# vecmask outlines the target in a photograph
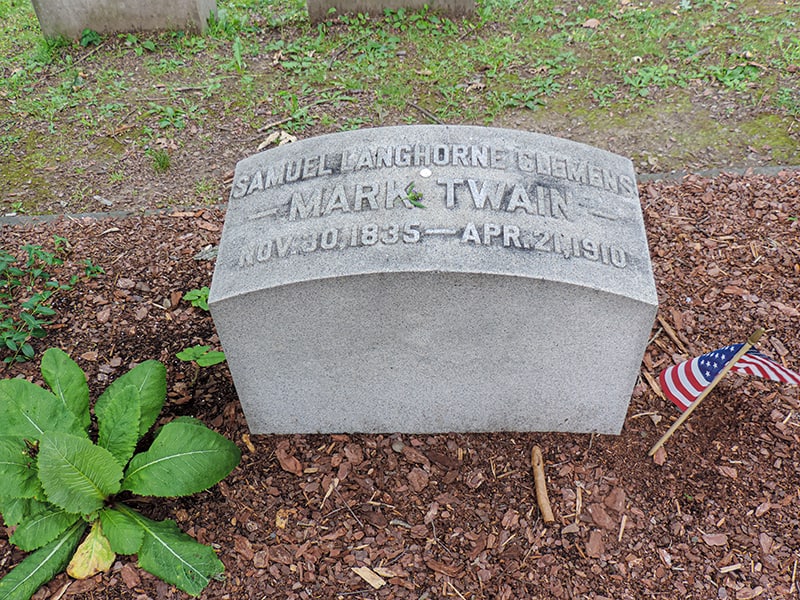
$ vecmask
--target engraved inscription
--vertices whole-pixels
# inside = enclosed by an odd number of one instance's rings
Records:
[[[358,147],[337,153],[323,153],[265,165],[253,171],[239,174],[233,184],[232,197],[238,199],[260,192],[320,177],[350,173],[360,173],[385,169],[456,167],[523,173],[544,180],[560,180],[609,192],[631,198],[636,196],[635,180],[628,175],[594,164],[589,161],[542,151],[481,145],[451,144],[426,144],[419,143],[391,146]]]
[[[457,208],[457,191],[463,188],[469,191],[471,208],[482,210],[488,209],[513,213],[520,210],[531,215],[560,219],[573,220],[570,216],[568,195],[563,190],[539,185],[531,185],[527,186],[522,183],[508,184],[502,181],[481,181],[466,179],[438,178],[437,185],[445,187],[445,208]]]
[[[574,221],[570,194],[564,189],[536,184],[490,180],[438,178],[435,182],[441,194],[441,198],[425,196],[428,202],[442,201],[446,209],[462,209],[489,210]],[[406,189],[415,184],[413,180],[374,180],[354,183],[338,183],[332,186],[323,186],[309,190],[292,192],[287,201],[257,211],[250,216],[251,220],[273,217],[294,221],[324,217],[339,213],[353,213],[401,208],[411,209],[415,208]]]
[[[309,254],[319,250],[326,251],[360,247],[369,247],[379,245],[393,245],[398,243],[411,244],[418,242],[423,238],[419,223],[392,223],[384,224],[370,223],[362,225],[355,224],[350,227],[332,227],[319,232],[310,232],[295,236],[291,235],[265,239],[259,242],[245,246],[239,255],[238,266],[241,268],[253,266],[258,263],[263,263],[275,258],[284,258],[290,255]]]
[[[333,227],[318,231],[307,232],[297,235],[278,236],[245,246],[241,251],[238,262],[239,268],[251,267],[257,264],[294,255],[309,254],[320,251],[339,251],[355,248],[412,244],[438,238],[452,238],[463,244],[482,247],[489,246],[559,255],[565,259],[581,259],[623,269],[629,266],[629,254],[617,245],[606,241],[567,235],[553,230],[525,229],[513,224],[479,223],[469,221],[462,229],[434,227],[423,228],[419,222],[354,224],[348,227]]]
[[[629,162],[567,143],[551,143],[537,136],[493,135],[485,141],[471,128],[467,144],[441,140],[424,132],[408,141],[407,135],[377,137],[373,133],[353,136],[354,143],[297,144],[298,152],[285,149],[268,152],[237,167],[231,198],[245,232],[227,264],[242,269],[261,268],[279,274],[293,270],[287,261],[298,261],[301,273],[316,267],[308,257],[352,252],[354,267],[361,268],[373,248],[380,261],[407,267],[418,253],[425,260],[451,260],[446,254],[452,252],[455,265],[466,252],[473,267],[485,261],[495,269],[507,263],[528,272],[559,273],[565,260],[576,262],[569,269],[585,272],[599,269],[618,273],[610,278],[617,282],[648,264],[645,247],[636,240],[638,197],[634,176]],[[319,260],[322,268],[337,264],[336,260]]]

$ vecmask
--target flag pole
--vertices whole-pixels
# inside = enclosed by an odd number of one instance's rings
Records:
[[[700,403],[714,388],[725,376],[742,356],[750,350],[759,340],[764,333],[764,328],[759,328],[749,337],[747,341],[742,347],[723,368],[715,377],[709,385],[698,397],[681,415],[669,429],[648,452],[648,456],[652,457],[685,421]]]

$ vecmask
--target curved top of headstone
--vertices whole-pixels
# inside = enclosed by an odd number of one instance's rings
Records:
[[[325,135],[288,144],[253,155],[237,164],[209,302],[302,281],[393,272],[476,273],[558,281],[616,294],[656,306],[657,300],[633,166],[629,159],[594,147],[541,134],[475,126],[419,125],[367,129]]]

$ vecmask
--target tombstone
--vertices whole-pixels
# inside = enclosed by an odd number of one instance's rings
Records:
[[[121,2],[114,0],[32,0],[40,26],[45,37],[63,36],[71,39],[79,38],[85,28],[101,33],[159,30],[187,30],[203,33],[206,29],[209,16],[216,13],[216,0],[138,0],[134,2]]]
[[[461,18],[471,16],[475,11],[475,0],[331,0],[307,0],[307,7],[310,19],[313,24],[329,19],[331,10],[335,9],[335,14],[359,14],[359,13],[382,16],[385,9],[394,10],[404,9],[414,11],[428,8],[450,18]]]
[[[592,147],[544,135],[492,128],[435,125],[377,128],[327,135],[277,147],[238,162],[208,302],[250,429],[255,433],[550,431],[620,433],[658,305],[632,163],[628,159]]]

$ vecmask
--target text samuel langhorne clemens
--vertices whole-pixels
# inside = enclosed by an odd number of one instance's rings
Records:
[[[334,154],[322,153],[262,166],[253,172],[240,174],[234,182],[232,197],[237,199],[285,185],[317,178],[354,173],[364,174],[384,168],[411,167],[464,167],[522,173],[528,181],[511,182],[496,180],[438,177],[432,180],[442,191],[440,198],[432,198],[427,187],[423,202],[443,201],[445,208],[456,209],[462,198],[468,198],[470,208],[536,216],[572,222],[569,195],[557,181],[588,186],[629,198],[635,198],[635,183],[631,177],[576,159],[538,151],[515,151],[489,146],[454,144],[417,144],[357,149]],[[415,221],[404,222],[355,224],[349,227],[335,227],[299,235],[276,236],[244,247],[239,259],[239,268],[291,255],[366,246],[416,243],[429,236],[454,237],[464,243],[554,253],[569,258],[576,257],[624,268],[628,263],[626,251],[604,241],[566,236],[556,231],[526,230],[515,225],[467,222],[463,228],[426,227]],[[379,179],[321,186],[305,193],[299,191],[250,215],[251,220],[271,217],[291,221],[299,221],[341,213],[358,213],[399,207],[414,208],[407,192],[414,178],[406,180]],[[547,177],[555,182],[551,186],[530,182],[530,175]]]

